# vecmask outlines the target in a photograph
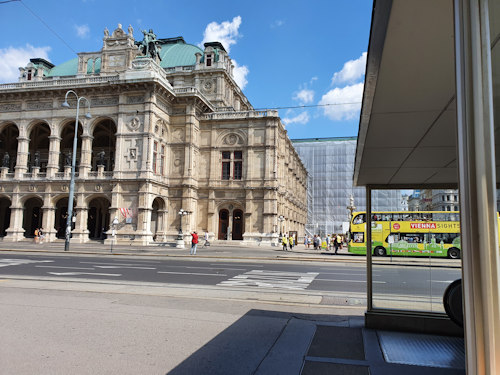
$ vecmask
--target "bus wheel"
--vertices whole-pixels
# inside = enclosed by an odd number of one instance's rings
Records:
[[[460,257],[460,250],[457,248],[453,247],[448,250],[448,257],[451,259],[459,259]]]
[[[386,255],[386,251],[384,247],[379,246],[374,249],[374,255],[383,257],[384,256]]]

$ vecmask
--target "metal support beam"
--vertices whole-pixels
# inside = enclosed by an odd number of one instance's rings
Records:
[[[492,81],[488,0],[455,0],[455,46],[457,103],[458,157],[463,259],[463,294],[465,322],[465,333],[468,374],[500,374],[500,368],[500,266],[496,204],[496,189]]]

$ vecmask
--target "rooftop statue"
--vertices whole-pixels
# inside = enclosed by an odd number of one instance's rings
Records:
[[[149,31],[141,30],[144,35],[144,38],[140,45],[141,52],[146,56],[153,58],[157,57],[161,61],[160,53],[161,46],[157,43],[159,43],[152,29],[149,29]]]

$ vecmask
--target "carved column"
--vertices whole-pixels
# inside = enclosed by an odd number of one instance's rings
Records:
[[[81,136],[82,144],[80,160],[79,173],[79,178],[87,178],[92,167],[92,143],[93,137],[87,134]]]
[[[29,142],[29,138],[22,136],[18,136],[18,146],[16,162],[15,171],[15,179],[19,179],[23,178],[24,173],[26,173],[28,169],[27,165],[28,159]]]
[[[45,238],[45,242],[51,242],[56,239],[55,220],[55,214],[56,208],[52,207],[42,206],[42,225],[43,231]]]
[[[72,232],[73,236],[72,240],[77,243],[84,243],[88,241],[89,232],[87,228],[88,216],[88,207],[84,206],[79,206],[75,208],[76,216],[75,228]]]
[[[54,135],[48,136],[50,142],[49,147],[49,154],[47,168],[47,178],[53,178],[59,170],[59,165],[60,149],[61,137]]]
[[[20,197],[18,193],[13,195],[11,208],[10,227],[6,230],[7,234],[4,240],[7,241],[21,241],[24,237],[23,219],[24,211],[22,203],[20,201]]]

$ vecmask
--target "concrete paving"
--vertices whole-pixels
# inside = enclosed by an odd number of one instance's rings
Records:
[[[397,356],[391,351],[391,335],[365,328],[363,317],[344,310],[348,315],[339,315],[339,311],[332,307],[330,314],[325,311],[321,317],[305,314],[279,315],[279,324],[270,324],[269,320],[256,319],[257,310],[229,324],[198,350],[186,349],[183,359],[181,352],[176,352],[176,365],[167,370],[169,374],[338,374],[373,374],[416,374],[437,375],[465,374],[463,359],[463,345],[453,350],[435,353],[440,361],[429,363],[428,353],[419,353],[418,349],[429,339],[429,335],[411,334],[402,338],[411,350],[413,358],[393,360]],[[303,245],[296,246],[293,251],[285,252],[278,247],[258,247],[244,246],[237,243],[214,243],[209,247],[199,246],[196,257],[203,257],[237,261],[247,259],[262,261],[299,261],[364,263],[366,257],[348,254],[345,248],[336,256],[330,252],[308,249]],[[110,246],[101,243],[71,244],[70,251],[65,253],[63,241],[41,244],[26,241],[16,243],[0,242],[0,255],[16,252],[46,253],[67,255],[78,254],[124,255],[129,256],[190,257],[188,248],[182,249],[166,246],[137,247],[132,245],[114,245],[112,251]],[[15,282],[1,283],[1,287],[37,289],[36,280],[26,281],[16,286]],[[115,285],[116,290],[107,288],[104,293],[124,293],[131,288]],[[403,261],[427,266],[428,260],[420,258],[411,258]],[[446,259],[433,260],[433,264],[451,265],[459,262]],[[295,301],[290,300],[281,305],[281,309],[286,309],[288,304],[291,312]],[[168,299],[191,298],[184,292],[177,296],[169,295]],[[431,336],[433,340],[447,339],[439,336]],[[376,259],[382,262],[392,261],[388,259]],[[138,295],[145,292],[138,292],[136,288],[134,293]],[[211,300],[221,300],[221,295]],[[449,356],[456,361],[446,361]],[[379,337],[384,337],[384,346]],[[89,292],[97,292],[91,288]]]

